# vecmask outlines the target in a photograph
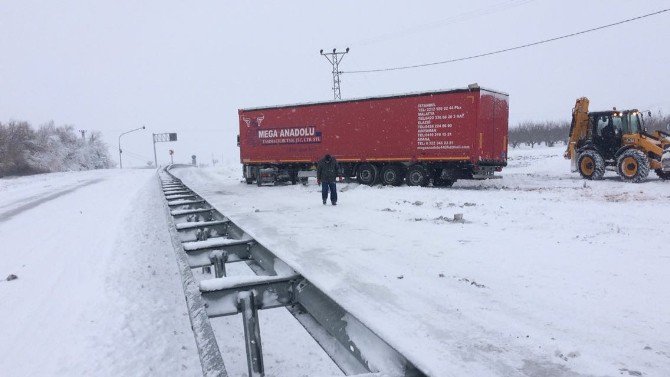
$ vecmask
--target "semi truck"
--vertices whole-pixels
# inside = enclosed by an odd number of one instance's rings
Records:
[[[448,187],[459,179],[494,179],[507,163],[509,96],[504,92],[483,88],[474,83],[465,88],[346,100],[240,109],[238,143],[244,178],[248,184],[275,184],[279,182],[305,182],[323,156],[330,153],[339,163],[341,176],[365,184],[424,186],[428,185]]]

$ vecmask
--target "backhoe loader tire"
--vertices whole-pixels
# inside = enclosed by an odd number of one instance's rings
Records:
[[[635,149],[628,149],[619,156],[617,160],[617,171],[622,180],[627,182],[638,183],[644,181],[648,176],[650,168],[649,159],[642,151]]]
[[[605,162],[602,156],[595,150],[586,150],[581,153],[578,157],[578,170],[580,174],[584,179],[595,180],[600,180],[603,178],[605,171]]]
[[[662,180],[670,180],[670,172],[664,172],[663,170],[659,169],[655,170],[655,171],[658,177]]]

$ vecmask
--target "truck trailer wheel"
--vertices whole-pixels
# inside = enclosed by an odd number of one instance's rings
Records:
[[[364,163],[359,166],[357,173],[357,179],[359,183],[372,186],[377,182],[378,178],[378,171],[377,167],[369,163]]]
[[[381,181],[383,185],[388,185],[399,186],[403,181],[403,170],[401,166],[395,165],[387,165],[382,168],[381,173]]]
[[[617,171],[622,180],[628,182],[639,183],[646,179],[649,173],[650,167],[648,158],[642,151],[635,149],[628,149],[620,155],[617,161]]]
[[[597,151],[593,150],[587,150],[579,154],[577,164],[578,170],[580,174],[584,179],[595,180],[600,180],[603,178],[605,171],[605,164],[604,160],[601,155]]]
[[[412,186],[426,186],[429,181],[429,176],[427,171],[423,165],[416,164],[409,167],[406,178],[407,185]]]

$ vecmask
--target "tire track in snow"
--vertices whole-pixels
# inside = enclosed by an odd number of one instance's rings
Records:
[[[4,222],[12,218],[17,215],[22,213],[26,211],[37,207],[45,203],[60,197],[76,191],[81,188],[97,183],[102,182],[105,178],[98,178],[87,181],[83,183],[67,189],[59,191],[55,193],[43,196],[29,202],[6,212],[0,213],[0,223]]]

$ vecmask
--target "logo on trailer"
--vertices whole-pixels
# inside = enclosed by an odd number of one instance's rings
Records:
[[[248,127],[250,126],[259,127],[264,119],[264,116],[259,116],[254,119],[246,117],[242,117],[242,119]]]
[[[322,135],[321,131],[317,131],[315,126],[304,126],[302,127],[279,128],[265,129],[261,129],[257,130],[257,137],[262,145],[291,144],[305,144],[320,143],[322,140]]]

